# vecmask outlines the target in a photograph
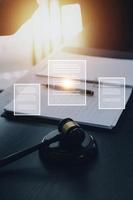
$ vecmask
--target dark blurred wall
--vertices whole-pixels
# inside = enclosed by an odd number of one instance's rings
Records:
[[[15,33],[18,28],[29,18],[37,7],[37,5],[36,0],[0,0],[0,35],[9,35]]]
[[[78,0],[81,2],[82,6],[82,13],[84,17],[85,24],[86,44],[87,45],[93,47],[100,48],[117,49],[124,50],[133,51],[133,5],[132,0]]]

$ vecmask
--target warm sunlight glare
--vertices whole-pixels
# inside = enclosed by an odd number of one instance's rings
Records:
[[[65,89],[72,89],[73,87],[73,81],[69,79],[64,79],[62,82],[62,87]]]
[[[50,13],[51,29],[51,41],[53,49],[54,49],[59,46],[59,45],[61,41],[61,30],[60,15],[60,10],[59,1],[57,0],[51,0]]]
[[[75,4],[65,5],[60,7],[59,0],[51,0],[50,3],[50,8],[48,4],[49,3],[46,3],[38,7],[38,8],[33,15],[32,18],[27,21],[19,30],[19,37],[26,38],[28,39],[25,42],[28,44],[28,41],[32,40],[33,41],[34,51],[35,63],[37,63],[43,58],[49,54],[51,50],[55,50],[60,46],[61,42],[65,44],[67,44],[73,40],[76,35],[82,31],[83,27],[81,13],[80,5],[79,4]]]
[[[66,5],[62,6],[62,20],[63,36],[65,41],[69,40],[71,39],[83,30],[82,18],[81,13],[80,5],[78,4],[72,4],[70,5]]]
[[[36,60],[37,62],[43,58],[43,57],[48,55],[49,53],[50,48],[49,44],[50,38],[50,29],[49,25],[50,23],[48,5],[46,4],[44,5],[39,7],[37,11],[36,11],[32,17],[31,21],[32,21],[33,32],[32,32],[31,36],[33,35],[34,48],[35,52]]]

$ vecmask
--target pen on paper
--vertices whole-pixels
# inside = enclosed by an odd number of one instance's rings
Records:
[[[41,84],[47,88],[53,89],[56,90],[61,91],[65,90],[63,91],[68,91],[72,93],[78,92],[82,94],[85,94],[89,96],[93,96],[94,95],[94,91],[90,90],[86,90],[78,88],[74,88],[64,89],[63,87],[56,85],[52,85],[48,84],[50,85],[46,84]]]

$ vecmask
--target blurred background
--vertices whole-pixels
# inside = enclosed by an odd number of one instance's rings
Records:
[[[8,87],[24,74],[32,67],[43,59],[48,56],[50,52],[57,49],[62,43],[69,47],[91,48],[113,50],[117,50],[129,52],[133,52],[133,5],[132,0],[0,0],[0,83],[1,89]],[[41,1],[42,3],[38,5],[37,1]]]
[[[100,48],[105,49],[121,50],[128,51],[133,51],[133,5],[132,0],[75,0],[60,0],[60,4],[79,3],[81,6],[84,28],[84,33],[85,40],[84,45],[88,47]],[[0,35],[9,35],[15,33],[24,22],[31,17],[34,12],[37,8],[37,4],[36,0],[0,0]]]

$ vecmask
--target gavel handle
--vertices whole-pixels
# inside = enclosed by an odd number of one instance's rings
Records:
[[[0,167],[5,167],[3,166],[7,165],[12,162],[22,158],[23,157],[27,155],[32,153],[33,152],[37,151],[42,145],[44,143],[39,143],[41,144],[38,144],[32,147],[28,148],[25,149],[14,153],[7,156],[0,160]]]
[[[56,136],[48,140],[45,140],[45,141],[38,144],[29,148],[27,148],[23,150],[16,152],[7,156],[2,159],[0,159],[0,167],[4,167],[4,166],[9,164],[10,163],[22,158],[23,157],[32,153],[40,149],[42,146],[47,145],[48,145],[59,140],[60,136],[61,135],[56,135]]]

